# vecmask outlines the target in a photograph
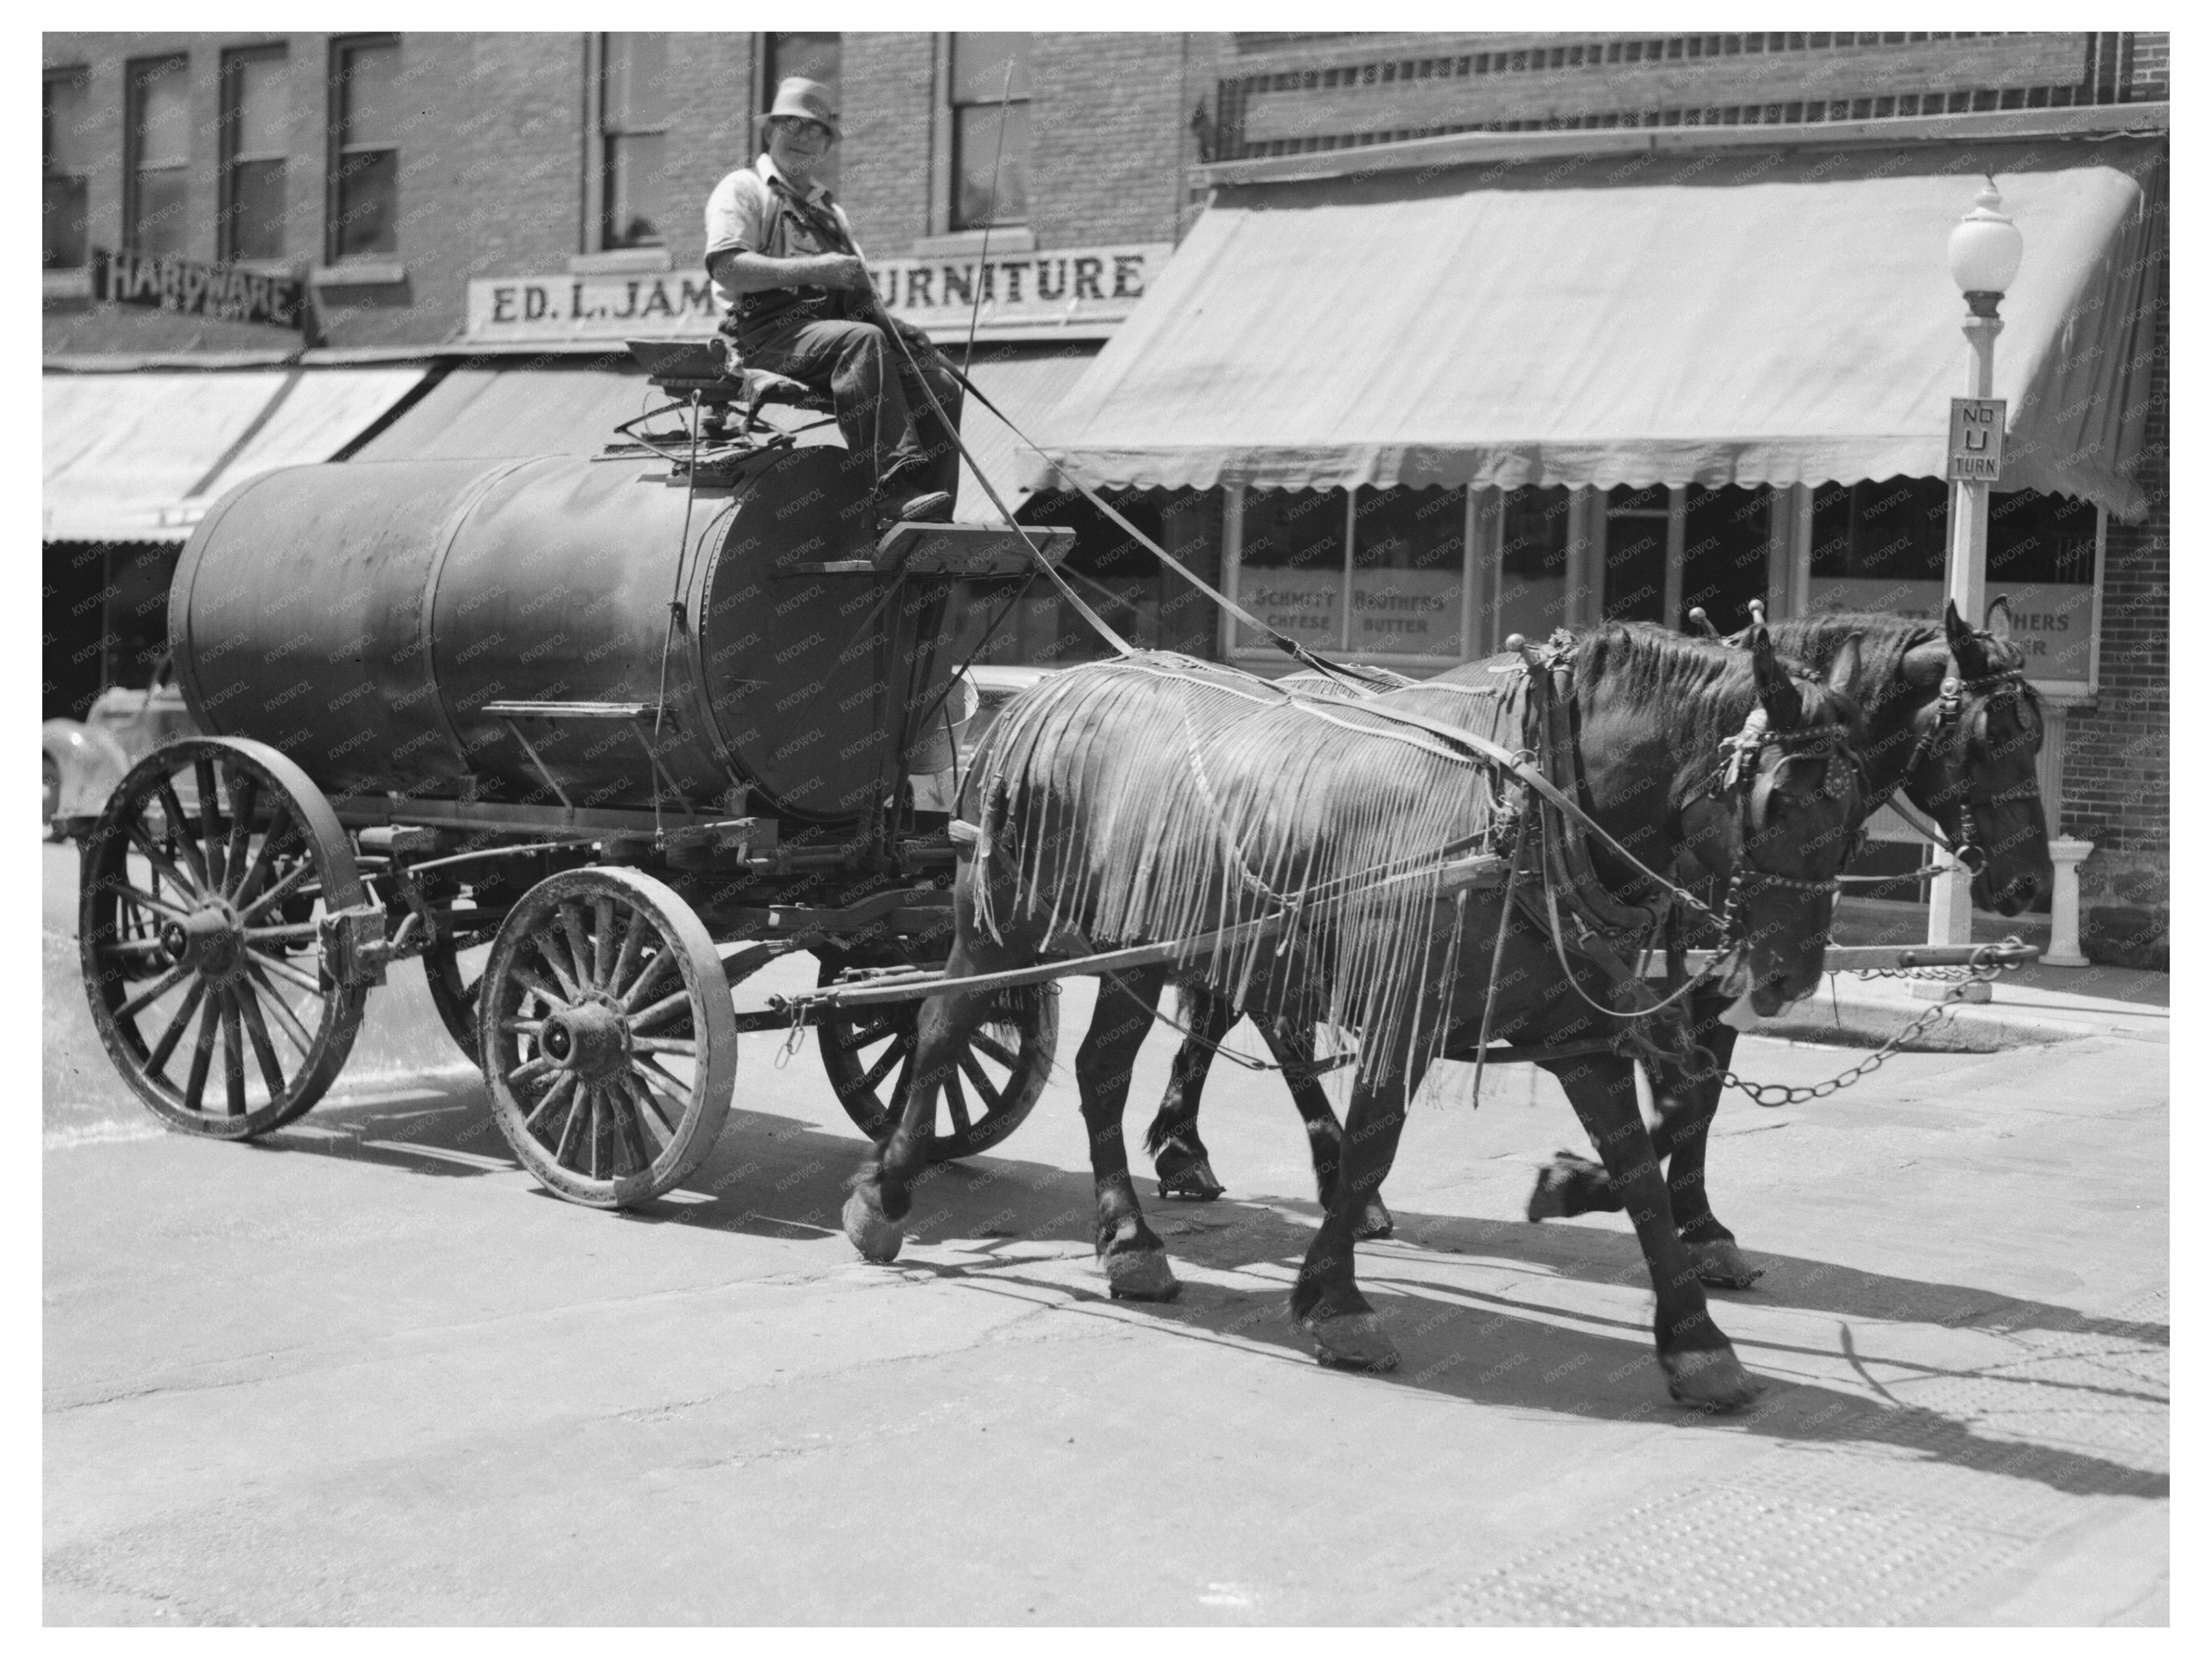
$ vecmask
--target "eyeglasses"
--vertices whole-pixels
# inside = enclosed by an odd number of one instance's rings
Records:
[[[771,131],[783,132],[787,139],[808,141],[826,149],[838,143],[838,135],[824,125],[806,118],[786,116],[777,118],[771,125]]]

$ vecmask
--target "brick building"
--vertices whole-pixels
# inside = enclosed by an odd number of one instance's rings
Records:
[[[947,338],[976,329],[978,380],[1028,428],[1048,417],[1143,305],[1209,204],[1310,189],[1534,191],[1557,168],[1618,170],[1634,146],[1685,160],[1774,153],[1821,179],[1828,156],[1904,156],[1905,172],[1939,172],[1992,146],[2133,157],[2151,251],[2145,371],[2131,378],[2126,511],[2039,506],[2010,520],[2075,562],[2039,574],[2094,630],[2094,651],[2074,656],[2047,771],[2062,831],[2097,843],[2082,878],[2093,952],[2108,960],[2163,957],[2168,846],[2165,234],[2167,40],[2162,33],[1372,36],[1352,34],[356,35],[49,33],[44,38],[49,713],[80,708],[102,678],[143,678],[174,552],[205,501],[254,468],[295,459],[593,447],[638,401],[623,336],[707,330],[699,207],[717,178],[753,154],[751,118],[785,72],[836,83],[848,121],[836,181],[890,305]],[[1530,547],[1583,563],[1556,619],[1668,612],[1698,588],[1699,525],[1723,509],[1765,538],[1742,554],[1780,608],[1817,602],[1814,582],[1868,576],[1851,537],[1940,548],[1942,485],[1909,472],[1876,489],[1755,487],[1466,484],[1424,523],[1461,525],[1433,578],[1467,620],[1437,651],[1379,654],[1417,670],[1484,649],[1510,623],[1507,592],[1548,580]],[[1203,569],[1237,580],[1253,543],[1341,515],[1345,600],[1331,642],[1355,651],[1356,540],[1423,511],[1418,490],[1182,483],[1120,491],[1121,509]],[[1076,575],[1134,639],[1237,657],[1243,643],[971,408],[965,430],[995,479],[1034,487],[1022,514],[1079,526]],[[302,331],[101,298],[90,261],[95,250],[297,279],[307,300]],[[1006,653],[1054,659],[1088,647],[1052,602],[1019,612]]]

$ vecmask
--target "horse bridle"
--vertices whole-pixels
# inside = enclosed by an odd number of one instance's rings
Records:
[[[1749,848],[1765,831],[1774,790],[1790,765],[1818,758],[1824,767],[1818,798],[1835,799],[1843,789],[1835,762],[1839,753],[1848,763],[1864,797],[1871,793],[1865,763],[1850,743],[1849,729],[1840,726],[1816,726],[1784,733],[1771,731],[1765,708],[1755,703],[1741,730],[1720,745],[1722,757],[1705,788],[1708,797],[1717,801],[1731,793],[1737,795],[1739,842],[1721,919],[1725,942],[1734,942],[1740,924],[1739,908],[1748,890],[1765,888],[1832,896],[1841,890],[1840,875],[1815,879],[1759,870],[1750,863]],[[1771,769],[1760,768],[1758,760],[1768,749],[1779,749],[1782,757]],[[1850,861],[1865,833],[1863,822],[1838,869]]]
[[[1968,694],[1984,696],[1984,717],[2001,696],[2020,696],[2027,683],[2024,669],[2007,668],[1969,680],[1954,672],[1941,682],[1936,719],[1921,732],[1890,795],[1904,789],[1940,741],[1950,745],[1961,778],[1967,773],[1964,749],[1967,737],[1963,714]],[[1947,830],[1936,812],[1929,813],[1933,839],[1972,874],[1979,875],[1987,865],[1988,854],[1976,841],[1975,807],[1989,808],[2038,798],[2040,785],[2032,780],[1976,799],[1961,781],[1957,805],[1958,826],[1955,834]]]

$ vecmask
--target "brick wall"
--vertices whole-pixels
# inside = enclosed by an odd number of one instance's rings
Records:
[[[842,92],[845,131],[841,195],[862,246],[872,257],[890,257],[908,252],[916,238],[932,234],[933,174],[935,149],[936,52],[934,37],[927,33],[847,33],[842,41]]]
[[[2149,349],[2145,457],[2139,476],[2145,484],[2151,510],[2140,524],[2107,523],[2099,695],[2094,708],[2076,710],[2069,716],[2061,831],[2096,843],[2081,872],[2085,951],[2099,962],[2165,968],[2168,948],[2168,875],[2171,849],[2169,771],[2171,574],[2167,263],[2161,257]],[[2154,176],[2151,208],[2159,216],[2162,253],[2166,202],[2163,172]]]
[[[1174,240],[1187,146],[1183,43],[1178,35],[1059,33],[1039,36],[1033,58],[1031,225],[1042,246]]]

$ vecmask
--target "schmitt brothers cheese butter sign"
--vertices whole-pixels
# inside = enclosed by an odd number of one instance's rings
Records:
[[[1347,650],[1360,656],[1398,654],[1458,659],[1461,656],[1463,581],[1458,571],[1370,570],[1354,572],[1351,584],[1351,628],[1348,640],[1344,630],[1345,578],[1342,571],[1248,567],[1240,572],[1237,601],[1271,628],[1303,644],[1324,652]],[[1237,643],[1243,647],[1264,647],[1265,639],[1240,626]]]
[[[868,267],[878,294],[892,313],[931,331],[967,329],[972,312],[979,329],[1043,325],[1071,328],[1117,323],[1134,307],[1173,251],[1172,244],[1158,243],[1036,251],[1003,256],[872,260]],[[720,322],[706,272],[698,270],[477,278],[468,283],[467,337],[475,343],[704,336]]]

